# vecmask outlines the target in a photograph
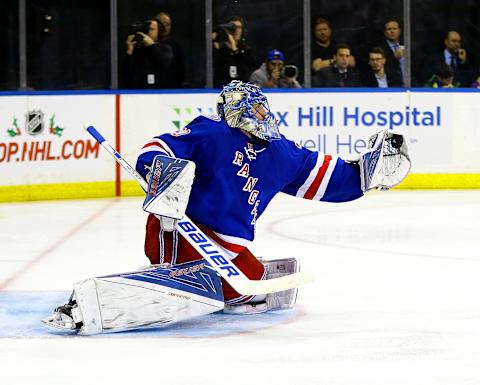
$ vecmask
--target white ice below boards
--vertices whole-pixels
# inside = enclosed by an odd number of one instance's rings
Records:
[[[171,331],[95,337],[62,337],[26,327],[14,320],[21,318],[39,326],[35,311],[41,300],[69,293],[73,283],[84,278],[129,270],[147,264],[142,250],[145,215],[141,210],[142,198],[110,199],[8,204],[0,205],[0,329],[1,384],[69,384],[104,383],[125,384],[152,382],[170,384],[264,384],[403,385],[407,384],[452,385],[480,383],[479,359],[480,353],[480,191],[393,191],[388,194],[373,193],[368,198],[340,205],[301,201],[284,196],[277,197],[258,224],[258,240],[252,248],[256,254],[269,258],[295,256],[301,258],[302,268],[312,271],[317,280],[300,289],[296,309],[289,313],[273,313],[267,319],[254,316],[231,316],[200,319],[197,328],[192,321]]]

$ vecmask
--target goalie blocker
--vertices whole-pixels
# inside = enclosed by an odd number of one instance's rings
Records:
[[[184,217],[190,194],[194,177],[195,167],[195,163],[187,160],[170,157],[163,155],[158,155],[153,160],[150,171],[146,176],[149,182],[147,194],[143,206],[144,211],[155,214],[160,221],[163,229],[170,232],[175,229],[176,222]]]
[[[48,326],[65,330],[73,330],[85,335],[114,332],[143,328],[162,327],[181,321],[223,310],[231,314],[249,314],[265,312],[274,309],[293,307],[296,301],[297,288],[253,298],[255,302],[234,306],[225,306],[220,275],[205,262],[201,260],[177,265],[159,265],[148,267],[140,271],[86,279],[75,284],[73,292],[68,303],[55,309],[52,315],[41,321]],[[298,262],[293,258],[264,262],[267,272],[267,277],[274,278],[293,273],[298,271]]]

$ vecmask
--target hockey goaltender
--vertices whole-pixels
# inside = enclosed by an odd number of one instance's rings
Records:
[[[233,81],[224,87],[217,100],[217,117],[199,116],[185,127],[175,132],[155,137],[145,144],[137,160],[136,169],[124,164],[148,193],[142,209],[150,213],[146,228],[145,252],[152,265],[139,271],[85,279],[76,283],[69,302],[56,308],[51,316],[43,321],[46,325],[67,330],[76,330],[81,334],[93,334],[167,325],[194,317],[220,311],[236,314],[248,314],[295,306],[297,286],[306,280],[295,258],[275,260],[259,260],[247,248],[254,238],[256,223],[274,196],[280,192],[306,199],[330,202],[345,202],[359,198],[372,189],[387,190],[401,182],[409,172],[411,164],[404,136],[392,130],[380,131],[369,138],[367,149],[355,160],[346,160],[304,148],[280,134],[276,120],[261,89],[253,84]],[[103,137],[90,126],[90,131],[106,147]],[[120,155],[112,149],[117,161],[124,162]]]

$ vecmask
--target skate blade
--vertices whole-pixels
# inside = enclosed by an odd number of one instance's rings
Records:
[[[75,323],[70,319],[65,319],[70,317],[66,316],[64,317],[56,315],[52,316],[41,320],[42,323],[49,327],[66,331],[73,331],[77,329]]]

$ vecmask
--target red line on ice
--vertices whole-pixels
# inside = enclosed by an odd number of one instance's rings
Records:
[[[28,271],[34,266],[40,262],[47,256],[74,235],[96,219],[107,210],[108,210],[117,199],[113,199],[107,204],[101,208],[96,212],[71,230],[64,236],[59,239],[51,245],[46,249],[41,252],[30,261],[26,263],[17,271],[11,276],[2,282],[0,282],[0,291],[4,290],[17,279]]]

